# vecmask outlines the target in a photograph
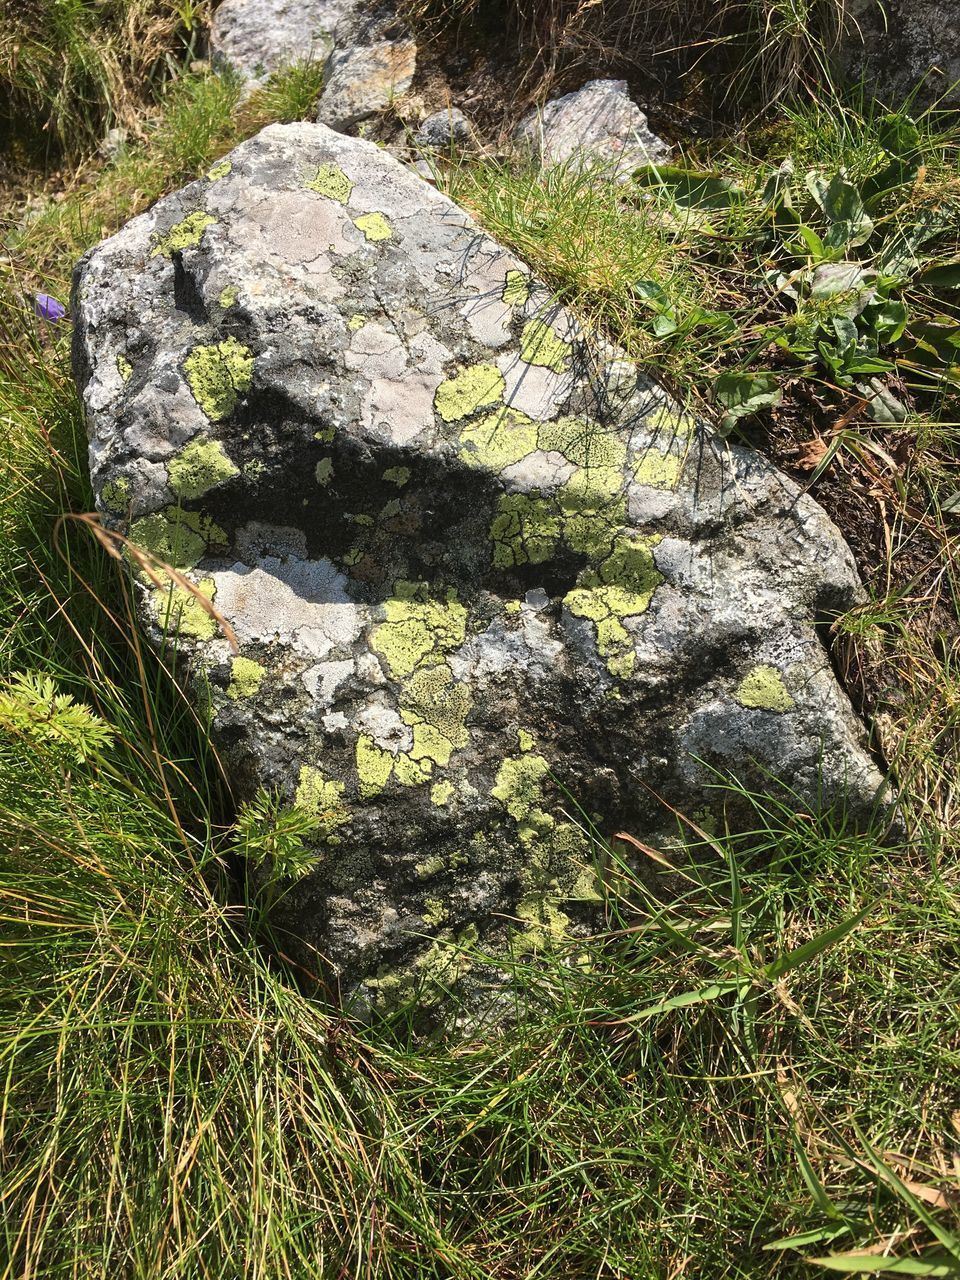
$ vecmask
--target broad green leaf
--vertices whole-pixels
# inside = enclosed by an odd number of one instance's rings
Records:
[[[771,407],[780,403],[782,395],[776,375],[764,372],[756,373],[731,371],[720,375],[714,384],[714,396],[717,404],[726,410],[727,417],[737,418],[753,414],[763,408]]]
[[[690,170],[677,166],[664,165],[639,169],[634,175],[634,180],[640,185],[663,190],[678,206],[696,209],[723,209],[744,203],[744,190],[737,183],[714,172]]]
[[[765,968],[765,973],[768,979],[775,980],[787,972],[817,957],[853,932],[876,906],[876,902],[871,902],[850,918],[817,935],[800,946],[780,956]]]
[[[696,990],[687,991],[646,1007],[621,1020],[626,1023],[639,1022],[662,1013],[713,1001],[741,986],[741,979],[726,979],[705,986]]]
[[[940,289],[949,289],[960,288],[960,261],[938,264],[922,269],[917,277],[917,283]]]
[[[886,1275],[893,1274],[905,1276],[950,1277],[960,1276],[960,1263],[952,1260],[946,1255],[938,1254],[925,1259],[881,1257],[869,1254],[840,1254],[829,1257],[806,1259],[813,1265],[837,1272],[865,1275]]]
[[[887,345],[897,342],[904,332],[908,319],[908,312],[904,302],[888,299],[881,302],[875,302],[866,307],[861,317],[861,324],[870,327],[876,336],[878,342]]]
[[[631,289],[634,295],[641,301],[660,308],[669,308],[671,304],[668,294],[659,283],[653,280],[645,279],[633,282]]]
[[[803,1248],[816,1243],[828,1243],[849,1232],[849,1228],[845,1225],[834,1225],[812,1229],[790,1237],[786,1237],[775,1240],[763,1246],[763,1251],[778,1251]]]
[[[857,389],[867,401],[867,413],[872,420],[886,425],[894,425],[904,422],[908,416],[906,408],[901,402],[879,378],[873,378],[868,382],[859,384]]]

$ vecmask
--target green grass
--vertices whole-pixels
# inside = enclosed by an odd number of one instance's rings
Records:
[[[951,483],[936,403],[927,416],[930,454],[906,482],[889,564],[898,589],[838,624],[851,685],[879,673],[894,686],[883,724],[903,781],[908,837],[896,846],[848,828],[840,813],[813,818],[757,798],[752,831],[714,837],[688,828],[689,862],[669,874],[644,852],[639,875],[610,850],[607,935],[516,968],[523,1003],[508,1029],[417,1038],[403,1016],[366,1028],[320,1002],[308,976],[277,963],[265,920],[237,894],[236,849],[249,846],[203,724],[161,655],[139,640],[128,578],[77,516],[91,510],[83,429],[64,330],[36,322],[21,298],[39,286],[62,296],[75,256],[165,191],[196,175],[258,124],[302,110],[316,83],[303,72],[264,103],[238,108],[236,86],[216,76],[184,77],[168,89],[146,145],[134,144],[109,167],[84,166],[61,201],[6,243],[15,261],[0,300],[0,816],[0,1278],[30,1278],[462,1280],[811,1277],[824,1272],[807,1258],[871,1248],[873,1260],[946,1258],[925,1274],[959,1275],[957,1150],[960,1143],[960,890],[953,834],[960,679],[949,643],[923,613],[955,606],[952,524],[924,494]],[[588,316],[638,355],[704,387],[743,350],[700,325],[659,337],[628,285],[656,279],[685,312],[698,299],[744,323],[761,306],[751,290],[750,210],[737,210],[738,231],[674,226],[663,209],[559,174],[539,190],[526,174],[461,169],[456,192]],[[897,566],[918,525],[917,503],[938,536],[934,576],[910,587]],[[872,165],[864,145],[830,141],[827,118],[795,137],[825,164]],[[929,181],[948,192],[956,162],[950,141],[926,149]],[[19,693],[15,673],[47,676],[72,709],[42,686]],[[729,152],[715,164],[742,179],[751,160]],[[846,448],[830,466],[854,468],[858,455]]]
[[[62,156],[75,160],[95,147],[107,129],[116,124],[139,131],[143,114],[171,74],[177,74],[179,62],[195,57],[208,7],[203,0],[46,0],[38,5],[6,6],[0,36],[0,124],[13,149],[28,157],[43,154],[54,160]]]

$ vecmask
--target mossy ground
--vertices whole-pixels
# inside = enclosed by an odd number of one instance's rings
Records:
[[[752,832],[739,838],[681,823],[689,857],[668,874],[657,851],[615,842],[584,892],[599,891],[610,927],[604,938],[567,946],[557,915],[533,902],[523,904],[513,984],[526,997],[508,1029],[462,1039],[418,1036],[403,1016],[369,1027],[345,1017],[309,966],[294,967],[258,912],[297,861],[299,836],[322,826],[329,858],[341,858],[339,796],[319,762],[302,780],[304,810],[290,813],[268,800],[237,818],[201,712],[182,694],[168,658],[140,642],[126,570],[71,516],[91,510],[83,429],[69,373],[67,328],[37,321],[22,297],[38,289],[63,296],[75,257],[166,189],[207,171],[250,128],[300,109],[309,77],[240,108],[236,86],[214,75],[182,77],[151,120],[151,141],[110,163],[87,161],[21,230],[11,202],[0,298],[0,605],[3,675],[38,671],[55,686],[6,684],[0,704],[0,907],[3,923],[0,1275],[171,1278],[363,1277],[367,1280],[507,1280],[560,1276],[792,1280],[823,1273],[809,1258],[861,1251],[866,1271],[960,1275],[956,1205],[960,1043],[960,901],[954,814],[958,780],[952,420],[946,398],[891,432],[839,418],[819,383],[805,383],[843,434],[813,492],[879,515],[855,545],[874,593],[870,606],[836,623],[840,669],[879,706],[878,743],[894,761],[911,838],[897,846],[851,830],[839,812],[816,818],[757,798]],[[689,341],[651,338],[648,313],[626,303],[626,282],[652,278],[735,287],[721,235],[706,261],[700,230],[640,229],[626,202],[559,177],[546,184],[462,169],[457,190],[592,320],[680,377],[704,357]],[[405,586],[385,641],[411,681],[443,674],[443,645],[458,632],[456,601],[432,602]],[[567,846],[590,827],[574,801],[552,813],[539,802],[537,743],[522,729],[513,766],[498,782],[504,806]],[[563,514],[505,511],[504,545],[534,559],[544,538],[573,537],[589,551],[589,527],[576,521],[603,494],[581,494]],[[828,150],[853,169],[865,154],[847,113],[822,107],[817,127],[780,125],[778,151]],[[217,530],[177,524],[173,512],[151,530],[156,554],[183,563],[200,554]],[[433,982],[484,964],[467,934],[439,938],[430,958]],[[762,442],[783,457],[810,444],[809,417],[785,413]],[[953,143],[928,156],[927,179],[943,194],[958,179]],[[410,713],[436,729],[443,689],[413,688]],[[449,390],[449,416],[491,391],[467,380]],[[255,696],[256,671],[235,661],[235,696]],[[238,854],[275,879],[243,881]],[[777,694],[765,672],[745,696]],[[642,554],[632,560],[638,595],[645,591]],[[440,872],[424,849],[417,878]],[[716,161],[742,173],[736,149]]]

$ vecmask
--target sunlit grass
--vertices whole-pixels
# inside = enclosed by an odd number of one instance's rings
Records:
[[[605,879],[610,928],[604,936],[516,966],[516,1020],[463,1035],[414,1036],[405,1018],[367,1027],[320,1001],[308,976],[277,963],[263,919],[239,894],[236,813],[201,713],[181,690],[168,661],[141,640],[130,578],[76,519],[91,507],[80,406],[69,372],[69,333],[35,319],[26,297],[42,284],[63,297],[75,256],[165,191],[194,177],[261,122],[301,112],[317,81],[305,72],[264,103],[238,108],[236,86],[217,76],[187,76],[170,89],[148,143],[80,173],[66,198],[9,241],[16,256],[0,301],[0,683],[32,671],[72,698],[103,726],[85,753],[9,714],[0,730],[0,1277],[263,1280],[550,1280],[554,1278],[756,1280],[821,1275],[805,1258],[859,1248],[917,1263],[956,1225],[960,1038],[960,890],[953,833],[960,696],[955,656],[926,615],[956,605],[948,425],[918,417],[916,474],[889,484],[891,590],[837,625],[850,686],[879,670],[901,697],[885,710],[881,741],[905,790],[906,836],[857,833],[838,811],[818,817],[754,796],[748,832],[686,830],[689,850],[672,872],[629,844],[610,849]],[[590,321],[675,377],[706,381],[729,347],[700,324],[660,341],[637,304],[636,280],[658,280],[688,320],[694,305],[754,315],[739,256],[748,219],[731,240],[668,220],[656,206],[560,173],[544,185],[502,169],[459,173],[455,191]],[[924,521],[936,531],[934,571],[904,583],[896,561]]]

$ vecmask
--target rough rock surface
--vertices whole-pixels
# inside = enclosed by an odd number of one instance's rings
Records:
[[[719,804],[715,769],[767,791],[781,777],[806,807],[845,791],[858,813],[869,807],[882,780],[863,747],[863,732],[835,678],[814,624],[824,612],[853,605],[860,591],[851,555],[823,511],[760,456],[718,442],[615,349],[588,339],[522,264],[482,233],[466,214],[376,146],[309,124],[271,127],[85,256],[74,278],[75,370],[88,418],[92,479],[103,516],[152,553],[180,566],[234,626],[241,651],[234,656],[212,619],[188,592],[143,587],[145,620],[156,641],[162,619],[179,626],[181,651],[210,706],[213,733],[242,801],[266,785],[315,814],[317,867],[282,894],[277,911],[305,962],[361,1004],[381,1005],[417,990],[425,1003],[470,970],[469,944],[524,952],[596,923],[599,888],[589,827],[662,841],[672,825],[652,791],[708,823]]]
[[[612,176],[625,180],[635,168],[669,159],[671,148],[649,129],[646,116],[629,97],[626,82],[621,80],[593,80],[579,90],[549,102],[541,110],[529,113],[518,127],[515,137],[520,144],[534,149],[545,166],[560,164],[609,166]]]
[[[917,100],[921,105],[940,99],[945,106],[960,106],[960,7],[955,0],[886,0],[882,7],[876,0],[852,0],[848,14],[849,31],[843,49],[848,73],[856,74],[863,70],[890,99],[890,105],[895,107],[923,82]]]
[[[333,48],[333,33],[337,24],[357,0],[224,0],[213,15],[210,38],[211,53],[216,61],[231,66],[245,79],[255,81],[265,77],[283,65],[307,59],[326,60]]]
[[[416,67],[417,45],[410,37],[393,40],[382,40],[336,50],[328,61],[325,85],[316,117],[320,122],[338,130],[346,130],[387,107],[411,87]]]
[[[358,0],[224,0],[213,16],[210,41],[211,53],[217,62],[233,67],[247,82],[246,91],[284,65],[310,58],[324,61],[324,85],[317,118],[334,129],[346,130],[388,106],[393,99],[409,89],[415,71],[417,47],[390,4]]]

